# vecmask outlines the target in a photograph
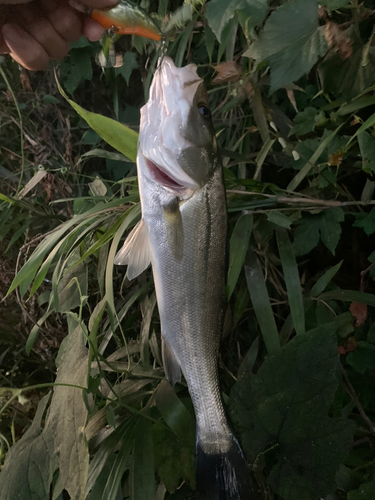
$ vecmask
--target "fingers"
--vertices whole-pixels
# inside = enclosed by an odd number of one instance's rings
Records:
[[[104,32],[104,28],[87,16],[83,15],[69,5],[68,0],[0,0],[0,53],[8,52],[20,64],[26,68],[35,71],[46,69],[50,59],[61,59],[68,53],[68,44],[77,40],[84,34],[91,41],[99,40]],[[83,5],[94,8],[100,8],[111,7],[117,4],[119,0],[78,0]],[[7,6],[2,6],[1,3],[7,3]]]
[[[65,0],[40,0],[40,5],[43,12],[50,22],[56,31],[66,42],[71,43],[79,39],[82,35],[82,20],[80,14],[69,6]]]
[[[103,34],[105,30],[102,26],[95,21],[88,17],[85,17],[83,21],[83,34],[91,41],[96,41],[100,39]]]
[[[25,5],[16,8],[16,13],[18,18],[18,22],[21,28],[25,31],[38,43],[42,46],[51,59],[62,59],[68,52],[68,44],[59,34],[40,8],[34,3],[31,5]]]
[[[118,4],[120,0],[79,0],[79,4],[80,3],[89,7],[96,8],[101,8],[112,7]]]
[[[48,64],[49,60],[49,56],[43,47],[28,33],[18,26],[14,24],[6,24],[2,30],[4,39],[10,51],[12,58],[24,67],[34,71],[43,70]]]

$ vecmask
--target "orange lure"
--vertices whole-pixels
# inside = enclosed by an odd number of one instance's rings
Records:
[[[126,0],[120,0],[120,3],[115,7],[107,10],[91,9],[90,14],[91,18],[108,30],[112,29],[114,33],[121,35],[130,34],[138,35],[147,38],[157,41],[161,41],[162,34],[159,28],[153,19],[142,9],[138,6]]]

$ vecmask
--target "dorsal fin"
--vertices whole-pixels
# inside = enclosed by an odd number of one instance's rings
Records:
[[[127,274],[128,279],[132,280],[144,271],[151,264],[151,248],[146,225],[143,219],[141,219],[129,234],[122,247],[116,255],[114,261],[115,265],[128,265]]]
[[[167,379],[173,388],[176,383],[181,381],[181,371],[180,366],[173,352],[169,346],[163,335],[161,335],[162,345],[162,355],[164,370]]]

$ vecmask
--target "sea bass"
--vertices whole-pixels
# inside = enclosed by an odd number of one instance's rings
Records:
[[[131,280],[152,263],[162,333],[164,365],[167,377],[173,386],[179,378],[181,369],[186,380],[195,410],[197,424],[196,439],[196,471],[197,499],[202,500],[248,500],[252,498],[249,474],[241,449],[229,426],[222,403],[218,377],[217,360],[225,306],[225,292],[227,224],[226,201],[222,171],[205,87],[193,64],[177,69],[170,57],[165,57],[155,75],[150,90],[149,100],[142,109],[137,161],[142,217],[115,258],[115,264],[128,264],[128,276]]]

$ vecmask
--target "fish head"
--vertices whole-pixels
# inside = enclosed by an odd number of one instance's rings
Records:
[[[141,174],[156,182],[163,188],[174,191],[197,190],[207,183],[217,165],[215,161],[217,148],[207,93],[202,79],[198,76],[196,65],[190,64],[182,68],[177,68],[170,57],[164,57],[163,61],[155,74],[151,87],[149,100],[141,110],[141,121],[139,141],[138,166]]]

